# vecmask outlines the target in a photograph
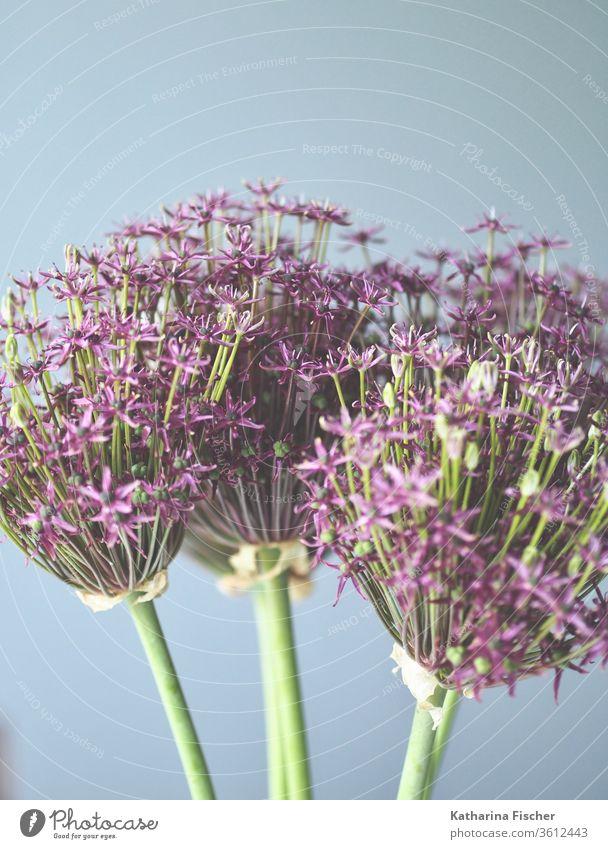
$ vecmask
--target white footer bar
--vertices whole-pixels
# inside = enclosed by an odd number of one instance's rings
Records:
[[[608,846],[606,803],[601,801],[482,801],[452,802],[339,801],[297,802],[235,801],[214,802],[160,801],[29,801],[0,801],[0,846],[7,849],[28,845],[33,847],[77,845],[185,849],[205,847],[212,849],[243,849],[260,846],[270,849],[315,849],[316,845],[376,849],[383,846],[403,848],[417,846],[426,848],[509,846],[515,849],[556,845],[589,849]]]

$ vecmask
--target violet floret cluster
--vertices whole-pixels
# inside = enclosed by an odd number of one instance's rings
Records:
[[[114,598],[147,585],[164,570],[182,544],[185,518],[201,496],[203,482],[212,469],[203,459],[201,426],[207,409],[200,386],[209,355],[203,348],[205,321],[183,310],[188,286],[172,258],[141,259],[133,242],[115,239],[105,250],[95,249],[87,254],[68,247],[64,268],[15,280],[18,289],[5,297],[3,312],[1,426],[2,478],[0,488],[0,522],[6,535],[34,561],[83,593]]]
[[[553,668],[559,676],[564,668],[584,669],[592,660],[608,660],[608,601],[600,585],[608,572],[608,464],[606,458],[606,386],[602,377],[541,347],[535,337],[488,336],[484,346],[443,345],[430,334],[394,327],[389,362],[377,365],[360,414],[327,421],[324,426],[333,440],[302,465],[302,473],[323,481],[313,484],[317,544],[337,555],[341,585],[350,578],[370,599],[395,640],[446,687],[479,691],[484,687],[507,683],[512,689],[519,678]]]

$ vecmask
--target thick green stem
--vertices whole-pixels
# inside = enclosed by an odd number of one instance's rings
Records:
[[[433,785],[437,778],[441,764],[450,735],[460,700],[458,690],[447,690],[443,704],[443,714],[441,722],[436,732],[427,774],[426,785],[423,798],[430,799],[432,795]]]
[[[264,584],[266,626],[268,630],[269,658],[268,664],[273,676],[273,688],[281,729],[281,744],[287,789],[287,798],[292,799],[311,799],[311,786],[302,702],[295,651],[290,602],[288,592],[287,574],[283,571],[265,579]],[[270,547],[259,550],[258,559],[262,571],[269,572],[276,563],[279,555],[278,549]]]
[[[429,711],[420,709],[416,706],[400,783],[397,798],[401,800],[419,800],[423,799],[435,736],[433,729],[433,720]],[[441,706],[446,691],[439,687],[439,694],[434,698],[434,702],[437,706]]]
[[[136,595],[132,595],[128,600],[128,605],[153,673],[179,753],[193,800],[207,800],[215,798],[210,776],[196,731],[152,600],[138,604]]]
[[[272,637],[267,607],[267,589],[263,581],[251,592],[255,609],[264,696],[267,748],[268,791],[270,800],[287,800],[287,783],[282,749],[280,707],[275,687],[275,678],[272,660]]]

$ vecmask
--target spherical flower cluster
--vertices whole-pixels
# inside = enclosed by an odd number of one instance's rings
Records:
[[[533,336],[492,335],[470,341],[467,348],[439,343],[433,334],[393,327],[389,366],[378,364],[362,411],[354,418],[347,414],[324,425],[335,441],[301,466],[304,475],[323,476],[321,487],[315,483],[317,543],[337,554],[342,584],[350,578],[371,600],[391,635],[445,687],[480,691],[483,687],[505,683],[512,689],[519,678],[554,668],[558,679],[564,668],[584,669],[592,660],[608,660],[608,602],[599,585],[608,572],[608,464],[606,458],[606,385],[602,377],[584,368],[574,355],[565,361],[554,348],[542,348]]]
[[[183,309],[191,284],[172,258],[161,257],[143,262],[132,243],[125,239],[85,255],[68,247],[65,267],[17,281],[19,291],[6,296],[3,313],[1,427],[0,523],[8,537],[33,560],[80,591],[98,607],[107,607],[134,589],[163,590],[164,571],[182,543],[185,517],[201,497],[203,482],[213,467],[202,460],[203,424],[208,413],[201,386],[209,356],[206,318]],[[49,319],[51,296],[55,299],[57,316]],[[203,296],[196,300],[202,311]]]
[[[188,231],[189,244],[195,245],[198,238],[213,244],[214,257],[204,282],[219,302],[238,303],[242,310],[236,343],[223,357],[230,370],[222,388],[222,401],[217,394],[207,426],[208,459],[214,466],[209,497],[199,503],[189,523],[189,547],[208,563],[229,576],[236,570],[247,584],[251,564],[233,556],[241,549],[252,551],[258,546],[294,544],[284,566],[298,578],[308,574],[308,556],[296,542],[307,536],[310,519],[307,488],[294,471],[320,431],[319,416],[339,410],[340,402],[336,387],[351,399],[358,397],[358,380],[339,381],[341,373],[352,372],[351,353],[366,337],[381,336],[386,326],[384,311],[395,303],[389,283],[374,280],[365,268],[348,268],[327,261],[331,225],[347,226],[346,211],[328,204],[296,202],[274,197],[278,184],[268,187],[263,183],[252,187],[251,200],[235,202],[223,197],[221,206],[208,207],[209,229],[202,236]],[[173,213],[174,228],[181,217],[197,219],[195,215],[182,209]]]

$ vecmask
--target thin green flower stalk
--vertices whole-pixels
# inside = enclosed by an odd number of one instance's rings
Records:
[[[422,709],[416,705],[400,782],[397,796],[398,800],[421,800],[425,798],[429,784],[433,753],[438,743],[438,732],[435,728],[430,710]],[[432,702],[433,706],[440,709],[444,703],[446,690],[440,690]]]
[[[426,785],[424,789],[422,798],[427,800],[432,797],[434,784],[440,773],[442,763],[454,724],[460,702],[460,696],[457,690],[447,690],[444,694],[442,706],[442,720],[434,735],[432,748],[428,764],[428,769],[426,777]]]
[[[156,682],[179,753],[193,800],[214,800],[215,796],[211,778],[192,718],[176,671],[152,600],[142,602],[135,594],[128,599],[128,606],[138,632]]]

